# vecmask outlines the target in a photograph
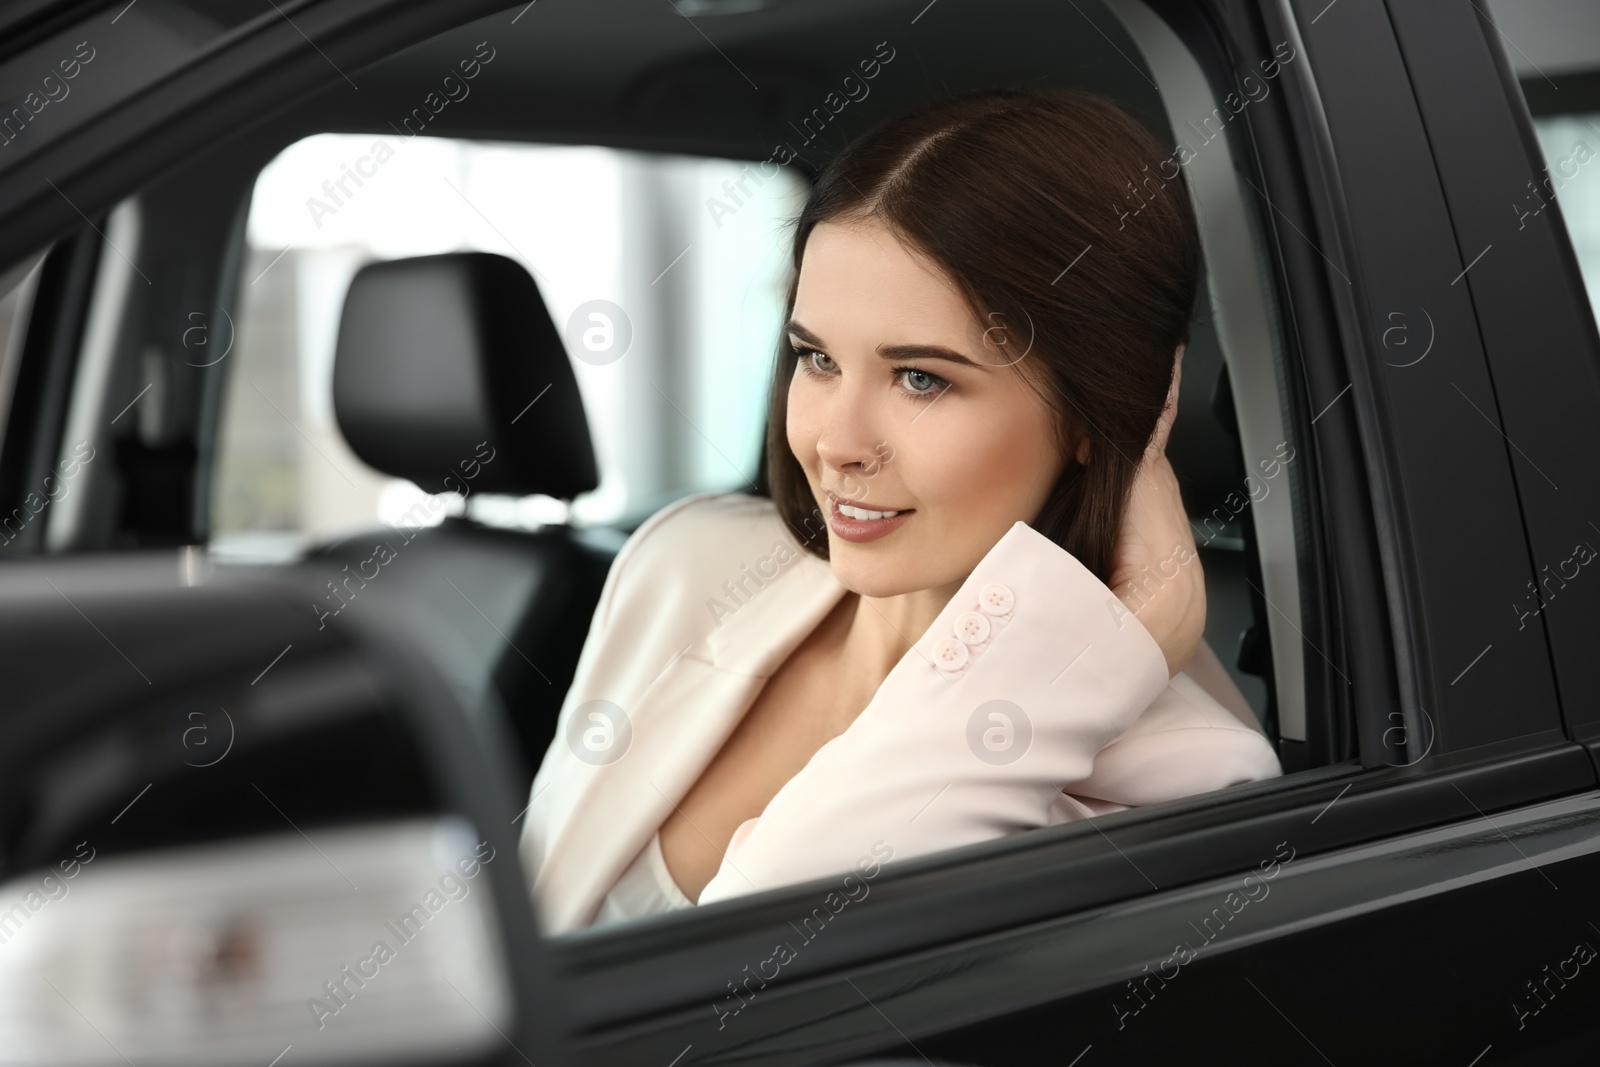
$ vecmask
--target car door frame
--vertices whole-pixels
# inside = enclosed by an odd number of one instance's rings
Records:
[[[1600,335],[1558,202],[1543,208],[1527,188],[1546,167],[1531,117],[1499,31],[1483,7],[1449,9],[1420,18],[1415,6],[1389,4],[1417,93],[1430,147],[1444,181],[1444,194],[1456,225],[1463,257],[1482,256],[1466,276],[1494,382],[1497,411],[1533,551],[1527,570],[1542,592],[1536,599],[1527,589],[1504,590],[1500,640],[1514,641],[1531,620],[1545,630],[1568,734],[1600,758],[1600,622],[1600,583],[1568,575],[1578,591],[1567,593],[1558,562],[1573,559],[1573,538],[1600,538],[1600,482],[1590,470],[1600,447]]]

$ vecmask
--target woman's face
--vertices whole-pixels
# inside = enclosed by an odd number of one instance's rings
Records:
[[[840,584],[864,596],[883,597],[946,586],[952,592],[1017,520],[1033,523],[1064,466],[1052,434],[1052,413],[1020,377],[1027,360],[1007,355],[1007,346],[989,343],[953,284],[935,266],[912,253],[879,222],[817,224],[806,241],[787,341],[798,351],[787,403],[787,438],[828,526],[830,561]],[[838,506],[866,509],[852,518]]]

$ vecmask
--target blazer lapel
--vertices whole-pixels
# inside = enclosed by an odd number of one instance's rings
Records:
[[[699,640],[680,650],[653,650],[671,658],[639,694],[600,694],[619,703],[630,718],[632,733],[627,750],[613,762],[594,767],[561,747],[561,772],[545,786],[569,797],[566,822],[554,833],[535,882],[546,930],[560,933],[587,924],[612,885],[684,797],[742,719],[770,675],[835,606],[846,591],[833,576],[831,565],[805,551],[793,562]]]

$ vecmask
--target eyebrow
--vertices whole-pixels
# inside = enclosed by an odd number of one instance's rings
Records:
[[[932,359],[949,361],[987,371],[989,368],[954,350],[944,346],[928,344],[902,344],[898,345],[879,345],[876,350],[879,356],[886,360],[920,359]],[[822,348],[826,347],[821,339],[792,318],[783,329],[807,343]]]

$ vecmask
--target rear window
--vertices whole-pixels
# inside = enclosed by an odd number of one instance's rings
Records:
[[[568,505],[547,497],[474,497],[473,517],[522,529],[557,520],[592,525],[625,521],[685,492],[745,486],[755,474],[765,420],[765,402],[787,280],[788,226],[804,200],[806,180],[788,167],[763,180],[751,163],[590,147],[475,142],[442,138],[322,134],[293,143],[263,169],[255,185],[248,223],[248,254],[232,336],[210,339],[235,346],[220,425],[212,512],[213,550],[237,558],[284,558],[345,531],[398,520],[424,496],[414,484],[370,469],[345,445],[333,418],[331,387],[335,340],[344,295],[356,270],[371,261],[466,250],[492,251],[518,260],[534,276],[557,328],[600,347],[627,345],[619,359],[570,351],[602,471],[599,488]],[[461,497],[444,493],[432,522],[464,508]]]

